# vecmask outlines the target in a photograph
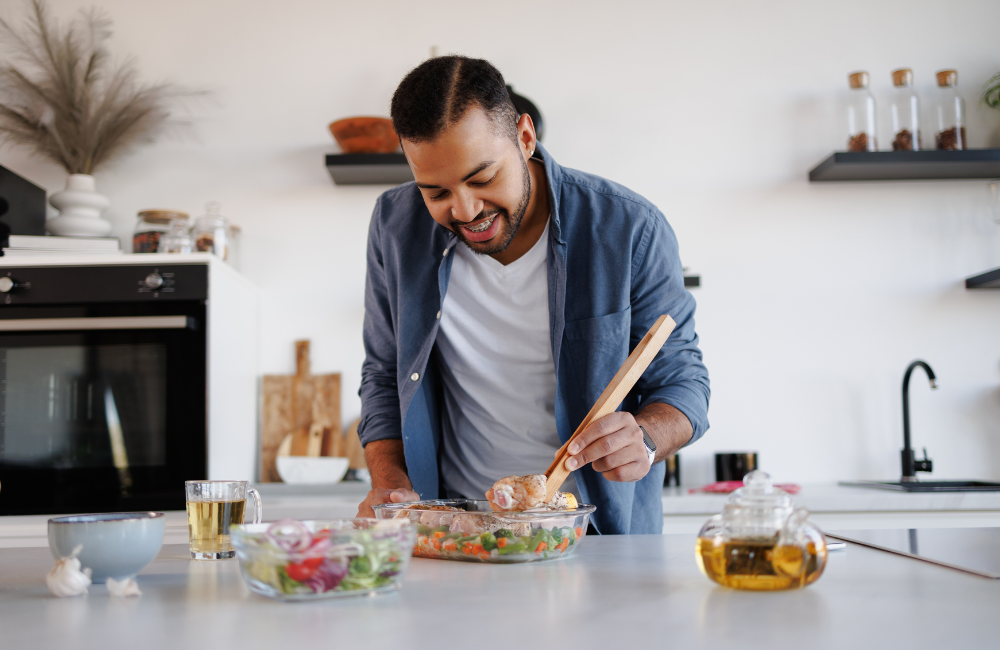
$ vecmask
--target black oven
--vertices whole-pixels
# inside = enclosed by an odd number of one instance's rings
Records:
[[[207,265],[5,267],[0,259],[0,515],[184,509],[183,481],[206,477],[206,309],[208,293]]]

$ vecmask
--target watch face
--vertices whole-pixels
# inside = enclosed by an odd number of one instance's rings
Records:
[[[644,443],[647,448],[650,452],[655,452],[657,448],[655,444],[649,435],[645,428],[640,425],[639,427],[643,434]]]

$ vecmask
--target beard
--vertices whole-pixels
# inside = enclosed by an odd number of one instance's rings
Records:
[[[490,240],[483,242],[471,242],[466,238],[463,228],[466,222],[456,220],[452,221],[451,228],[458,238],[474,253],[482,255],[493,255],[501,253],[508,248],[515,236],[521,224],[530,200],[532,192],[532,186],[529,168],[524,160],[520,158],[522,165],[522,180],[523,192],[513,214],[502,208],[489,211],[485,210],[478,215],[475,220],[493,217],[501,220],[501,227],[498,233]]]

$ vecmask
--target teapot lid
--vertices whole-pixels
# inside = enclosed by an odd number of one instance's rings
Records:
[[[792,507],[792,500],[788,493],[774,486],[774,482],[769,474],[760,470],[754,470],[746,475],[743,480],[745,486],[734,491],[727,501],[726,510],[737,509],[767,510],[772,509],[787,509]]]

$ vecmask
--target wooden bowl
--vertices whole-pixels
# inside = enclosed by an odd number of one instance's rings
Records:
[[[377,117],[350,117],[332,122],[329,126],[330,131],[344,153],[391,153],[399,149],[399,141],[390,119]]]

